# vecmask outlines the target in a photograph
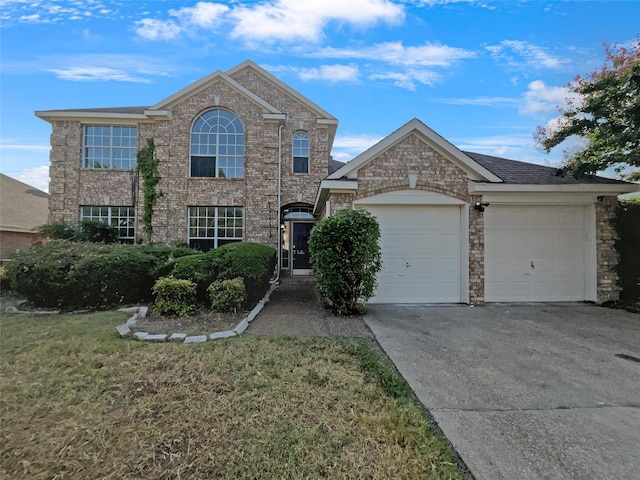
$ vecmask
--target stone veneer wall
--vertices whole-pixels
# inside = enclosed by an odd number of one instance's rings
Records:
[[[611,221],[615,216],[617,203],[617,197],[613,196],[609,196],[604,198],[602,202],[597,202],[595,207],[596,215],[596,226],[597,236],[596,240],[597,268],[597,299],[598,303],[619,299],[621,289],[618,283],[618,276],[615,268],[618,263],[618,254],[615,248],[616,233]]]

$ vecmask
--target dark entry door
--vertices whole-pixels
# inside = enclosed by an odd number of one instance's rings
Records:
[[[308,247],[310,232],[313,226],[313,223],[304,223],[294,222],[292,225],[292,239],[293,261],[293,266],[294,274],[309,274],[311,269],[309,252]]]

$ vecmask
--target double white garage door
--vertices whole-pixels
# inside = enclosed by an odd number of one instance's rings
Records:
[[[490,302],[576,301],[589,299],[587,284],[591,256],[596,256],[589,240],[585,206],[521,206],[493,205],[484,211],[485,235],[485,301]],[[378,287],[371,303],[456,303],[468,301],[467,284],[468,274],[468,236],[465,218],[467,206],[431,205],[366,205],[365,208],[376,216],[380,224],[383,267],[378,276]]]

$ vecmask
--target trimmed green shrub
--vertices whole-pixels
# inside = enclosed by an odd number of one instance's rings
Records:
[[[185,249],[119,244],[104,245],[57,240],[19,252],[7,265],[7,275],[14,291],[23,296],[37,307],[70,309],[83,308],[104,308],[120,304],[151,301],[153,297],[151,290],[155,280],[159,277],[158,273],[174,256],[186,254]]]
[[[276,264],[276,250],[270,246],[249,242],[238,242],[227,244],[204,254],[212,257],[211,269],[215,276],[214,280],[227,280],[239,277],[243,279],[247,294],[247,299],[249,303],[257,302],[269,288],[269,281],[273,275]]]
[[[613,223],[617,233],[616,248],[619,255],[619,261],[617,267],[617,271],[619,278],[619,282],[622,289],[620,295],[620,301],[625,304],[636,304],[640,303],[640,199],[619,202],[616,214]]]
[[[6,273],[6,270],[4,266],[0,266],[0,292],[10,290],[10,282],[9,278]]]
[[[114,243],[118,242],[118,228],[101,222],[85,220],[75,225],[68,224],[64,222],[54,222],[42,225],[35,229],[39,234],[52,240],[71,240],[79,242],[106,243]]]
[[[381,267],[381,252],[378,242],[380,231],[378,222],[369,212],[362,210],[349,210],[345,209],[317,223],[311,231],[309,246],[312,266],[323,306],[332,313],[338,315],[351,315],[362,311],[359,301],[369,299],[373,294],[376,283],[376,276]]]
[[[153,287],[153,292],[156,297],[154,305],[155,310],[159,315],[178,316],[183,316],[191,314],[195,311],[196,299],[196,287],[195,283],[189,280],[171,278],[169,277],[162,277],[156,281]]]
[[[245,302],[247,297],[244,282],[240,276],[233,279],[212,282],[207,289],[210,297],[212,308],[215,311],[226,313],[229,312],[235,312],[242,307]]]
[[[206,252],[179,258],[174,261],[170,275],[176,278],[188,279],[197,283],[197,298],[203,303],[209,300],[207,289],[211,283],[241,277],[244,283],[247,295],[247,302],[252,303],[260,299],[269,287],[269,281],[273,274],[276,262],[276,252],[274,248],[260,244],[248,242],[235,242]]]

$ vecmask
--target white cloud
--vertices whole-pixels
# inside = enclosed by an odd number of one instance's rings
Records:
[[[358,81],[359,75],[359,68],[355,65],[322,65],[317,68],[305,68],[297,69],[299,77],[303,80],[324,80],[332,83],[343,82],[354,82]]]
[[[471,106],[479,106],[497,107],[514,106],[521,102],[519,99],[504,97],[477,97],[475,98],[443,98],[433,100],[441,103],[454,105]]]
[[[177,18],[183,26],[196,26],[202,28],[211,28],[217,26],[221,21],[222,16],[229,10],[228,6],[222,4],[206,2],[198,2],[194,7],[183,7],[179,9],[173,9],[169,10],[169,14]]]
[[[375,73],[368,77],[375,80],[391,80],[395,86],[414,91],[417,87],[417,83],[430,86],[435,84],[440,77],[437,73],[428,70],[420,69],[409,69],[403,72],[397,72]]]
[[[170,20],[166,21],[157,20],[155,19],[146,18],[136,22],[135,32],[141,37],[147,40],[170,40],[178,37],[183,29],[174,22]]]
[[[51,146],[39,145],[34,145],[14,144],[10,144],[0,143],[0,149],[2,152],[14,150],[25,151],[49,151]]]
[[[494,58],[504,61],[512,68],[519,69],[557,69],[567,62],[559,57],[553,56],[545,51],[540,47],[525,41],[511,40],[504,40],[497,45],[487,46],[486,48]]]
[[[456,61],[476,57],[475,52],[445,45],[428,43],[420,46],[404,46],[402,42],[386,42],[358,48],[345,48],[341,49],[329,47],[314,52],[309,56],[321,58],[340,58],[363,59],[382,61],[390,64],[404,66],[437,66],[444,67],[452,65]]]
[[[231,35],[250,41],[307,41],[316,42],[321,39],[323,29],[332,21],[364,27],[382,23],[398,24],[404,17],[404,7],[387,0],[307,0],[303,2],[296,0],[277,0],[248,7],[237,7],[230,14],[236,23]]]
[[[43,191],[48,192],[49,184],[49,166],[39,166],[34,168],[23,170],[16,178],[20,181],[38,189]]]
[[[126,71],[105,67],[94,67],[89,66],[85,67],[72,67],[61,69],[49,69],[48,71],[54,73],[60,78],[64,80],[77,81],[118,81],[123,82],[150,83],[149,79],[143,77],[132,75]]]
[[[118,12],[116,9],[106,8],[102,2],[98,1],[65,2],[60,0],[48,1],[16,0],[0,0],[0,17],[3,21],[3,26],[10,26],[15,23],[61,23],[68,20],[79,20],[93,17],[100,18],[104,17],[113,18],[117,16]]]
[[[345,135],[338,135],[335,139],[332,152],[334,159],[341,161],[346,162],[363,152],[383,139],[383,136],[372,134],[347,134]]]
[[[548,86],[541,80],[537,80],[530,83],[527,90],[524,95],[523,103],[519,108],[520,113],[538,116],[557,110],[557,107],[565,105],[568,99],[577,99],[576,95],[565,87],[552,87]]]

